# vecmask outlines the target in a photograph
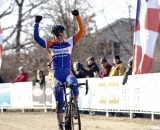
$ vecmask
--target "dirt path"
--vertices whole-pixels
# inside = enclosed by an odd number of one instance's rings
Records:
[[[4,114],[0,113],[0,130],[58,130],[56,116],[56,114],[50,112],[46,114],[45,113],[37,112],[30,112],[32,113],[27,112],[23,113],[11,112],[5,112]],[[104,116],[91,116],[84,114],[86,115],[81,115],[82,125],[82,130],[160,130],[160,121],[158,120],[151,121],[150,119],[140,119],[138,118],[132,119],[121,117],[110,117],[108,118]]]

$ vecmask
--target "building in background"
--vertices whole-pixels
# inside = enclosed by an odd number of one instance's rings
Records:
[[[118,54],[121,58],[121,60],[127,68],[127,64],[128,59],[132,56],[133,38],[134,31],[135,19],[121,18],[103,28],[98,30],[90,36],[90,34],[86,40],[86,38],[79,42],[85,42],[85,45],[84,43],[82,47],[81,44],[77,46],[80,49],[76,50],[76,53],[77,57],[73,57],[73,61],[76,61],[77,59],[83,64],[85,64],[86,61],[85,60],[89,55],[93,55],[94,56],[97,63],[99,63],[99,61],[102,56],[106,57],[109,63],[112,64],[112,58],[113,56]],[[160,48],[160,35],[159,35],[155,49],[154,57],[151,71],[152,73],[159,72],[160,72],[160,52],[159,54]],[[82,52],[83,49],[83,54]],[[99,66],[100,68],[100,63]]]

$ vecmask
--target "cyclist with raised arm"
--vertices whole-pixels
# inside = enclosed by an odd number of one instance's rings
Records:
[[[57,113],[57,117],[59,125],[59,130],[63,130],[62,121],[63,123],[63,113],[64,99],[63,88],[60,88],[60,92],[58,89],[58,83],[62,83],[66,82],[69,84],[77,84],[78,82],[76,78],[71,74],[71,54],[73,46],[79,41],[82,36],[84,32],[84,30],[81,18],[78,10],[74,10],[70,12],[75,16],[78,27],[78,32],[67,40],[64,37],[64,32],[65,28],[61,25],[54,25],[52,28],[51,33],[53,34],[54,38],[53,40],[46,40],[46,41],[39,36],[39,23],[42,19],[42,16],[37,16],[35,17],[34,34],[34,38],[37,43],[44,48],[46,48],[50,57],[51,61],[52,59],[53,69],[54,83],[53,92],[55,96],[56,102]],[[77,102],[79,93],[78,86],[73,88],[74,97],[74,101]]]

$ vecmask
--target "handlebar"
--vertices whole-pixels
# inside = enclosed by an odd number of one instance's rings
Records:
[[[61,84],[58,82],[58,90],[60,93],[60,87],[64,87],[62,88],[66,87],[67,89],[67,87],[71,89],[75,86],[79,86],[78,87],[82,85],[85,85],[86,87],[86,93],[85,93],[87,96],[89,88],[88,84],[88,80],[87,79],[85,83],[71,84],[65,84],[67,83]]]

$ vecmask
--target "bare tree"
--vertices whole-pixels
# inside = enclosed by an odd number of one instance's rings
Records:
[[[0,12],[0,19],[7,16],[8,15],[12,13],[14,8],[14,4],[12,3],[10,3],[8,7],[5,9],[1,11],[3,12]]]
[[[32,13],[37,7],[45,3],[47,1],[45,0],[41,0],[37,2],[32,2],[29,0],[14,0],[15,8],[14,13],[17,14],[17,21],[15,25],[12,25],[9,27],[4,28],[4,30],[11,30],[7,32],[10,32],[6,38],[5,36],[4,42],[8,43],[7,44],[4,49],[5,50],[15,49],[17,54],[19,54],[21,49],[25,46],[29,44],[33,44],[30,41],[31,34],[32,32],[27,27],[31,25],[31,21],[33,21],[34,13]],[[11,17],[13,17],[12,15]]]
[[[36,69],[42,68],[42,65],[44,66],[44,64],[48,61],[48,57],[44,59],[44,56],[42,52],[44,50],[37,47],[39,46],[35,46],[33,38],[33,23],[35,15],[35,11],[39,8],[46,4],[47,0],[41,0],[32,2],[31,0],[13,0],[13,2],[9,7],[11,8],[7,8],[8,12],[4,11],[1,16],[2,20],[5,17],[9,17],[14,21],[15,18],[16,23],[10,22],[9,26],[4,28],[4,32],[8,32],[8,36],[4,36],[3,53],[2,74],[4,76],[8,75],[8,77],[5,77],[6,81],[10,81],[14,78],[17,73],[17,68],[23,65],[28,67],[30,75],[32,75],[32,71]],[[43,56],[38,55],[42,53],[42,55]],[[43,63],[40,64],[41,60]]]

